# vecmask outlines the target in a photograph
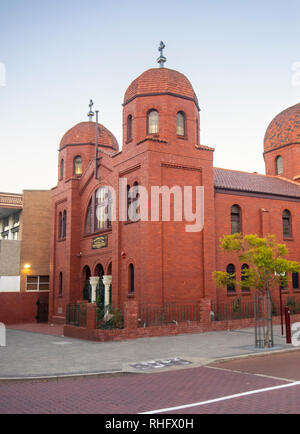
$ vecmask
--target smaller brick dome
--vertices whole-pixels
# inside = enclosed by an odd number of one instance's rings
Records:
[[[74,144],[78,144],[95,143],[96,129],[95,130],[96,125],[95,122],[81,122],[70,129],[63,137],[60,143],[60,148],[65,147],[63,146]],[[119,151],[119,146],[117,141],[113,134],[106,128],[102,125],[98,123],[98,143],[100,147],[102,146],[111,150]]]
[[[188,99],[193,100],[198,108],[199,108],[198,100],[196,95],[190,82],[185,75],[177,71],[166,68],[152,68],[143,73],[132,82],[126,91],[124,98],[124,106],[136,97],[149,95],[170,94]]]
[[[277,115],[270,124],[266,132],[264,140],[264,148],[265,152],[276,149],[282,146],[294,143],[300,143],[300,104],[296,104]]]

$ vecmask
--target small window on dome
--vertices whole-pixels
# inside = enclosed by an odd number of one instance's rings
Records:
[[[147,121],[148,124],[147,127],[148,134],[157,134],[159,131],[159,116],[157,110],[151,110],[148,112]]]
[[[281,156],[277,156],[279,157],[276,157],[276,174],[279,175],[283,173],[283,160]]]
[[[127,121],[127,141],[130,141],[132,138],[132,115],[129,115]]]
[[[61,159],[60,168],[60,180],[63,180],[64,176],[64,159]]]
[[[177,113],[177,135],[182,137],[186,136],[185,116],[184,112],[181,111]]]
[[[73,173],[75,175],[81,175],[82,173],[82,160],[81,156],[77,156],[74,158]]]

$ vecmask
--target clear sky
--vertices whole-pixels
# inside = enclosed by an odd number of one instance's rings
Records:
[[[264,164],[262,154],[265,130],[273,117],[285,108],[300,102],[300,86],[292,85],[292,66],[300,60],[300,0],[294,0],[183,0],[105,0],[0,0],[0,131],[1,165],[0,191],[20,192],[24,189],[47,189],[56,185],[58,145],[63,134],[76,123],[87,120],[88,104],[91,97],[95,103],[94,109],[100,109],[100,122],[113,132],[121,145],[122,131],[121,121],[123,96],[130,83],[144,71],[157,65],[159,40],[165,41],[166,66],[184,73],[190,80],[198,97],[201,110],[201,144],[215,147],[214,166],[264,173]]]

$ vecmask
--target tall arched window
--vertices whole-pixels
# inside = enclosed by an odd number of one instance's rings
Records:
[[[64,159],[61,159],[60,166],[60,180],[63,180],[64,176]]]
[[[67,213],[65,210],[63,214],[62,227],[62,238],[64,239],[66,238],[66,234],[67,218]]]
[[[58,296],[61,297],[63,296],[63,274],[64,273],[60,272],[59,277],[59,292]]]
[[[147,130],[148,134],[157,134],[159,131],[159,118],[158,111],[156,110],[151,110],[148,112],[147,121]]]
[[[59,214],[58,225],[58,238],[61,239],[63,238],[63,219],[61,211]]]
[[[276,174],[279,175],[283,173],[283,160],[281,156],[277,156],[275,162],[276,160]]]
[[[177,113],[177,135],[180,136],[185,137],[186,135],[186,121],[184,112],[181,111]]]
[[[288,238],[292,236],[291,217],[291,215],[290,211],[286,210],[284,210],[282,214],[283,235],[284,239],[286,237],[288,237]]]
[[[112,223],[112,200],[111,193],[109,189],[105,187],[100,187],[95,194],[95,230],[107,229],[111,227]]]
[[[130,141],[132,138],[132,115],[129,115],[127,119],[127,141]]]
[[[86,215],[85,226],[85,233],[88,234],[92,233],[93,232],[92,225],[92,199],[91,199],[88,206]]]
[[[227,267],[226,272],[232,276],[234,279],[235,277],[235,266],[233,264],[229,264]],[[227,285],[227,292],[230,293],[235,293],[235,286],[233,283],[229,285]]]
[[[73,167],[73,174],[76,175],[81,175],[82,173],[82,160],[81,156],[77,156],[74,158]]]
[[[135,265],[131,264],[129,266],[129,291],[130,293],[134,293],[135,291],[135,277],[134,266]]]
[[[241,281],[243,282],[247,279],[248,275],[249,266],[247,264],[243,264],[241,268]],[[251,291],[249,290],[251,289],[247,286],[242,286],[242,291],[247,292]]]
[[[231,234],[240,233],[242,232],[241,217],[241,209],[238,205],[234,205],[231,209]]]
[[[100,187],[93,195],[89,203],[86,214],[85,223],[85,233],[86,235],[102,230],[110,229],[112,225],[112,197],[110,189],[106,187]]]
[[[199,125],[199,121],[200,120],[196,119],[196,144],[199,145],[200,145],[200,132]]]

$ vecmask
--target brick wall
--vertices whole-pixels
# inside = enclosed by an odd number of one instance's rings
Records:
[[[21,292],[17,293],[0,293],[0,321],[6,325],[16,324],[21,323],[30,322],[34,322],[37,320],[35,318],[37,314],[37,307],[36,302],[40,297],[44,300],[48,300],[48,294],[32,293]]]

